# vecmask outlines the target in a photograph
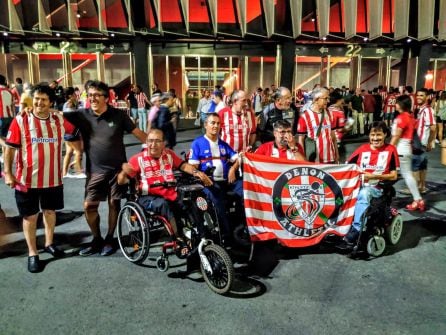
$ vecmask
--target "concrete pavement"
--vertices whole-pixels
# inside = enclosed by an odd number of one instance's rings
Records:
[[[8,233],[0,244],[0,334],[45,334],[50,333],[73,334],[224,334],[357,334],[446,334],[446,260],[446,225],[444,221],[446,209],[446,168],[440,164],[439,153],[441,149],[436,148],[429,156],[428,186],[430,190],[426,197],[428,209],[424,214],[401,211],[405,222],[402,239],[397,246],[388,248],[384,257],[368,260],[353,260],[330,248],[280,249],[278,263],[267,277],[258,277],[239,268],[235,286],[228,298],[211,293],[199,276],[188,278],[177,278],[176,271],[184,269],[183,262],[171,257],[173,266],[166,274],[155,270],[153,259],[149,259],[143,266],[132,265],[118,252],[109,257],[94,256],[83,258],[76,255],[80,244],[90,241],[89,230],[82,214],[83,180],[67,179],[65,185],[65,210],[59,214],[55,240],[71,253],[66,259],[54,260],[47,254],[42,253],[41,258],[48,261],[43,272],[36,274],[27,273],[26,264],[27,249],[20,227],[13,192],[0,181],[0,202],[11,222]],[[179,132],[178,154],[188,149],[191,141],[200,131]],[[126,135],[128,157],[140,149],[131,136]],[[409,197],[398,194],[394,206],[401,208],[410,201]],[[106,206],[101,205],[102,228],[105,235]],[[43,230],[39,229],[39,245],[43,248]],[[358,143],[347,144],[347,152],[352,152]],[[405,187],[402,180],[396,184],[397,190]]]

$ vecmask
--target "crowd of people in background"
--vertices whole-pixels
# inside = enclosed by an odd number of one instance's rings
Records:
[[[63,207],[63,202],[51,201],[55,196],[63,199],[61,187],[63,178],[86,178],[84,206],[85,216],[93,237],[91,243],[80,251],[80,255],[87,256],[96,253],[106,256],[114,252],[113,237],[124,188],[117,181],[126,159],[123,137],[125,132],[133,134],[159,160],[163,151],[158,146],[160,138],[167,149],[173,149],[176,144],[176,134],[185,105],[173,88],[164,92],[155,83],[149,96],[139,84],[133,84],[130,91],[124,98],[125,108],[117,108],[119,99],[113,89],[98,81],[87,81],[81,93],[79,88],[68,87],[64,89],[57,81],[32,87],[18,78],[10,88],[5,77],[0,74],[0,142],[5,162],[5,183],[16,188],[17,207],[23,218],[24,231],[29,250],[28,270],[36,273],[41,269],[35,240],[35,222],[37,213],[42,209],[46,218],[47,239],[44,249],[55,257],[63,257],[63,252],[54,244],[54,211]],[[204,89],[195,111],[198,125],[202,126],[203,135],[193,141],[186,171],[192,174],[206,172],[210,167],[212,183],[206,186],[206,194],[216,205],[217,213],[223,225],[224,238],[230,240],[230,227],[224,215],[225,193],[231,189],[242,201],[243,195],[239,158],[247,151],[255,151],[269,156],[328,164],[345,163],[342,144],[345,138],[367,136],[373,128],[373,136],[386,137],[387,127],[391,128],[390,146],[394,146],[400,160],[390,170],[398,166],[414,201],[405,207],[410,211],[424,211],[427,207],[421,195],[426,194],[427,153],[444,138],[444,124],[446,120],[446,92],[411,88],[376,87],[372,90],[324,87],[316,84],[311,91],[272,86],[265,88],[258,87],[252,93],[237,89],[228,93],[223,85]],[[23,146],[24,134],[30,133],[29,122],[50,129],[63,129],[57,134],[65,139],[65,157],[55,163],[51,181],[40,182],[45,165],[38,165],[35,170],[26,169],[28,156],[26,151],[41,142],[37,139],[30,147],[20,151],[21,162],[15,174],[12,170],[15,150]],[[107,235],[103,238],[100,233],[98,206],[101,201],[107,201],[109,210]],[[54,148],[49,141],[41,159],[49,159]],[[142,169],[148,179],[154,177],[148,171]],[[127,169],[127,175],[132,175],[137,166],[133,166],[133,170]],[[18,184],[34,191],[17,189]],[[175,156],[175,166],[181,167],[180,161]],[[0,208],[0,219],[4,221],[4,214]],[[153,135],[150,141],[146,141],[148,133]],[[85,153],[86,163],[81,161]]]

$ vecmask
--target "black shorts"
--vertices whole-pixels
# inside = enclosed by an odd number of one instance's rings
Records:
[[[20,216],[31,216],[39,213],[40,209],[45,210],[58,210],[64,208],[63,185],[60,186],[47,188],[29,188],[26,192],[22,192],[15,189],[15,195],[17,207],[19,212]]]
[[[446,120],[442,120],[439,116],[436,116],[436,122],[437,124],[441,124],[445,125],[446,124]]]
[[[7,118],[0,118],[0,137],[5,138],[7,137],[7,135],[10,125],[12,122],[13,118],[9,118],[11,117]]]
[[[127,191],[127,185],[118,185],[117,180],[117,176],[120,171],[112,171],[114,172],[94,173],[88,173],[85,186],[85,201],[106,201],[108,198],[112,200],[118,200],[123,199]]]

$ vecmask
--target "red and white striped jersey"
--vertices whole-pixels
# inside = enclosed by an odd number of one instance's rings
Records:
[[[240,152],[246,150],[249,145],[249,138],[251,134],[255,134],[256,130],[256,122],[255,115],[251,110],[245,111],[238,115],[232,111],[230,107],[227,107],[220,110],[219,113],[221,125],[221,129],[220,138],[231,146],[236,152]]]
[[[135,155],[129,159],[129,162],[136,174],[129,176],[132,177],[138,176],[139,184],[138,189],[142,195],[155,195],[160,196],[170,201],[174,201],[177,197],[177,193],[175,188],[157,187],[149,187],[153,184],[167,182],[174,182],[175,178],[173,170],[178,170],[184,161],[177,156],[171,149],[165,149],[159,158],[154,158],[150,156],[146,150]]]
[[[306,109],[301,115],[298,122],[297,131],[298,135],[305,135],[312,139],[314,139],[316,143],[316,149],[319,155],[316,159],[317,162],[324,163],[334,162],[336,158],[335,144],[332,139],[331,132],[334,128],[333,120],[330,112],[325,110],[323,120],[321,120],[322,113],[318,113],[314,112],[310,109]],[[318,137],[316,135],[318,129],[321,121],[323,122],[320,133]]]
[[[6,87],[0,86],[0,118],[10,118],[14,117],[15,113],[15,111],[13,107],[14,103],[13,96],[9,90]]]
[[[145,108],[145,101],[148,100],[147,97],[144,92],[141,92],[138,94],[135,93],[136,101],[137,99],[138,108]]]
[[[340,108],[341,107],[334,105],[332,105],[328,107],[329,112],[330,112],[332,117],[333,127],[331,128],[335,129],[336,137],[338,141],[341,141],[343,136],[344,136],[344,133],[340,131],[344,128],[346,121],[344,110]]]
[[[395,113],[396,107],[396,95],[392,93],[392,94],[387,95],[386,99],[384,101],[384,113],[386,114]]]
[[[62,154],[63,140],[65,132],[70,133],[74,132],[74,126],[64,119],[62,115],[58,113],[51,113],[49,117],[45,119],[41,119],[31,114],[22,116],[18,115],[12,122],[6,138],[6,144],[10,146],[18,149],[16,159],[16,177],[20,182],[30,188],[46,188],[58,186],[62,184]]]
[[[426,146],[427,145],[430,134],[430,126],[436,124],[435,115],[435,111],[428,105],[424,105],[420,107],[420,108],[417,119],[417,133],[419,137],[422,144],[422,145]]]

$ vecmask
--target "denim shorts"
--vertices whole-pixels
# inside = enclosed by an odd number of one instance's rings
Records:
[[[427,170],[428,160],[426,154],[424,152],[420,154],[413,154],[412,157],[412,171],[416,172],[422,170]]]

